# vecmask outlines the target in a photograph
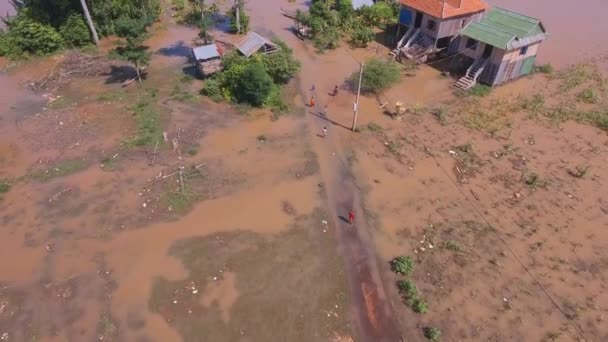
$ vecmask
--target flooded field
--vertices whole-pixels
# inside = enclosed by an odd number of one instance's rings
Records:
[[[204,82],[190,77],[189,48],[198,31],[173,22],[168,7],[162,22],[154,26],[146,43],[154,53],[143,86],[120,87],[131,70],[125,65],[100,76],[75,78],[58,89],[30,90],[30,86],[67,58],[65,54],[23,63],[2,62],[7,71],[0,77],[0,223],[0,339],[8,341],[422,341],[427,327],[440,328],[444,341],[606,341],[608,245],[607,157],[608,143],[603,118],[608,99],[604,59],[548,77],[541,74],[512,82],[479,99],[453,93],[452,80],[433,67],[422,66],[379,97],[362,96],[357,134],[351,132],[353,95],[344,80],[359,68],[359,61],[375,56],[375,49],[340,48],[322,55],[287,31],[292,21],[280,15],[280,8],[303,8],[303,4],[267,0],[247,2],[253,30],[286,41],[301,63],[302,72],[286,89],[292,102],[289,113],[278,118],[266,110],[251,110],[244,114],[236,107],[210,101],[199,94]],[[547,2],[490,1],[542,18],[552,36],[541,50],[540,60],[559,66],[581,63],[607,47],[598,44],[604,24],[560,28],[568,13],[590,21],[605,4],[591,0],[584,10],[549,7]],[[427,306],[424,314],[415,313],[395,282],[407,280]],[[403,101],[411,111],[398,121],[386,115],[379,104]],[[408,277],[393,274],[389,261],[398,256],[408,256],[413,264]],[[356,212],[355,224],[348,224],[345,217],[351,208]],[[313,94],[318,101],[315,108],[302,106]],[[217,31],[218,38],[234,41],[236,37]],[[327,104],[329,119],[318,115]],[[338,84],[340,96],[327,94]]]

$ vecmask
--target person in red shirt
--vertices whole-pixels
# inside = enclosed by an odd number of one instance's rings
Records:
[[[348,219],[350,224],[353,224],[355,217],[354,211],[351,208],[348,212]]]

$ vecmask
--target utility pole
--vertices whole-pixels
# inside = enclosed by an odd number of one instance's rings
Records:
[[[354,105],[354,113],[353,118],[352,131],[356,131],[356,127],[358,111],[360,94],[362,80],[362,76],[364,65],[363,60],[360,64],[360,72],[358,85],[356,101]]]
[[[96,45],[99,45],[99,40],[98,35],[91,17],[85,0],[81,0],[81,5],[90,30]]]

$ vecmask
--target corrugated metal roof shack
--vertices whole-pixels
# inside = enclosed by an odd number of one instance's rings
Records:
[[[222,70],[222,63],[223,49],[219,45],[215,44],[211,44],[198,47],[192,49],[193,57],[196,67],[197,71],[200,76],[205,77]]]
[[[244,56],[249,57],[255,53],[259,53],[268,54],[276,52],[280,50],[280,47],[255,32],[251,31],[240,41],[236,45],[237,48]]]
[[[515,78],[528,74],[532,72],[539,46],[547,37],[546,31],[539,19],[530,17],[508,10],[500,8],[492,8],[481,21],[471,23],[465,27],[461,33],[462,38],[460,43],[459,52],[477,61],[487,64],[478,79],[483,83],[494,86]]]

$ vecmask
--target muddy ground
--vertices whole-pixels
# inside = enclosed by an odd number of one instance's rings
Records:
[[[11,187],[0,195],[0,340],[221,341],[369,341],[424,340],[423,328],[432,326],[442,330],[442,341],[478,341],[607,340],[606,317],[608,301],[604,287],[608,260],[606,165],[608,138],[599,126],[608,104],[605,60],[572,59],[585,65],[548,76],[539,74],[504,85],[483,98],[456,93],[437,67],[423,66],[378,98],[362,96],[357,134],[350,132],[353,96],[343,80],[358,68],[358,61],[375,55],[375,49],[352,50],[346,47],[321,55],[285,30],[290,24],[272,0],[248,3],[255,31],[286,40],[302,63],[302,73],[286,90],[292,102],[290,111],[279,117],[265,110],[248,111],[207,100],[198,94],[203,82],[192,78],[188,47],[198,32],[175,23],[169,9],[147,42],[154,54],[144,84],[120,88],[130,69],[117,67],[107,74],[71,80],[59,89],[31,92],[27,87],[61,62],[62,55],[21,63],[2,61],[7,72],[1,76],[0,179]],[[388,260],[400,255],[413,257],[415,270],[409,277],[428,306],[426,314],[414,313],[394,284],[405,277],[392,274]],[[378,105],[403,100],[411,111],[398,120],[387,116]],[[541,60],[563,65],[564,54],[542,54]],[[303,107],[315,83],[318,108]],[[356,225],[350,226],[342,220],[348,208],[356,209]],[[331,122],[316,115],[327,103]],[[337,98],[325,94],[336,85],[343,88]],[[321,127],[328,126],[328,138],[320,138]],[[100,51],[106,51],[114,45],[107,41]],[[286,2],[282,7],[299,7]]]

